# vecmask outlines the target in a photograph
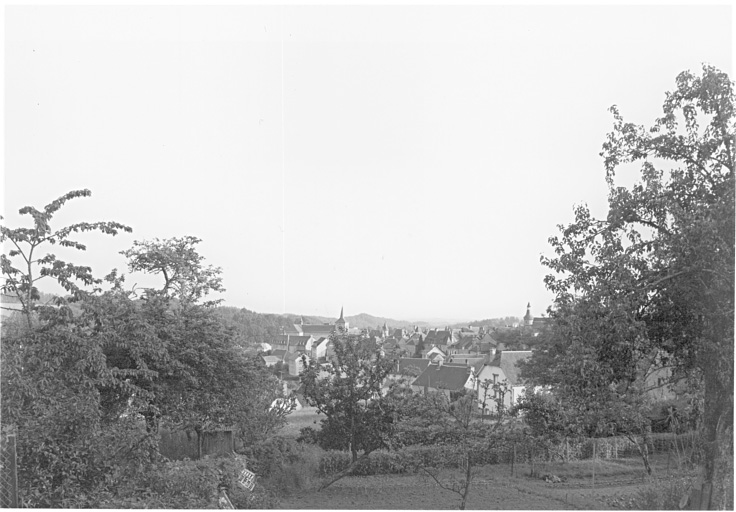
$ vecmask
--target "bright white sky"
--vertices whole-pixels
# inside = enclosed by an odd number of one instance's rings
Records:
[[[467,320],[524,314],[527,301],[537,316],[551,303],[539,255],[552,253],[547,241],[559,224],[573,221],[573,205],[586,201],[596,215],[605,215],[606,193],[600,148],[613,123],[607,108],[616,103],[627,120],[649,125],[660,112],[665,91],[673,89],[676,74],[707,62],[733,75],[733,7],[721,6],[500,6],[191,6],[7,6],[5,13],[5,214],[8,226],[19,226],[18,208],[28,204],[40,207],[72,189],[90,188],[93,197],[72,201],[59,213],[56,227],[77,221],[114,220],[130,225],[135,232],[116,237],[84,236],[89,251],[73,257],[103,275],[126,264],[119,252],[136,240],[191,235],[201,238],[200,251],[211,264],[223,267],[226,304],[263,312],[335,316],[344,304],[346,316],[362,312],[405,320],[433,318]],[[128,284],[153,284],[143,276],[130,276]]]

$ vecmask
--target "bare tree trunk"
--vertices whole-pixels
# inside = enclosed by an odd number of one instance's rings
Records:
[[[350,474],[357,465],[357,463],[363,460],[369,456],[369,453],[366,453],[354,461],[345,469],[337,474],[333,479],[319,487],[318,492],[326,488],[335,482]]]
[[[634,443],[643,461],[647,475],[651,476],[652,472],[651,466],[649,461],[649,457],[648,448],[646,437],[642,436],[642,440],[643,441],[639,442],[638,437],[634,435],[627,435],[628,439],[633,443]]]
[[[470,458],[470,453],[467,453],[466,465],[465,484],[460,507],[460,510],[465,510],[466,504],[470,489],[471,485],[472,471],[472,466]]]

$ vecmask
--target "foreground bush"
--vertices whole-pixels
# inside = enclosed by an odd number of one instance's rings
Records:
[[[294,491],[304,490],[313,487],[320,473],[320,461],[325,452],[316,445],[299,443],[292,439],[275,437],[261,443],[243,450],[242,454],[247,458],[249,468],[258,475],[260,485],[271,492],[278,494],[288,494]]]
[[[235,508],[242,509],[254,508],[258,509],[273,508],[279,503],[274,494],[261,485],[257,485],[253,492],[247,491],[237,483],[237,478],[243,467],[242,461],[235,458],[224,457],[222,458],[207,458],[196,461],[186,460],[153,464],[137,478],[118,488],[115,493],[103,493],[85,503],[77,503],[78,506],[101,508],[144,508],[167,509],[198,509],[217,508],[218,488],[221,484],[226,486],[229,497]]]

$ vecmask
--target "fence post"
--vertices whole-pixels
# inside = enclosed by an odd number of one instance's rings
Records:
[[[0,507],[5,508],[18,508],[18,492],[17,469],[16,442],[16,434],[9,434],[0,439]]]
[[[596,458],[596,448],[597,442],[595,438],[593,440],[593,468],[592,473],[593,471],[592,478],[592,484],[594,488],[595,486],[595,478]]]

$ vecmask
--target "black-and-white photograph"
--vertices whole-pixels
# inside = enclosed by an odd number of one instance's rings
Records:
[[[4,118],[0,277],[0,506],[8,508],[427,510],[734,510],[734,299],[736,103],[734,92],[734,6],[733,2],[526,3],[235,3],[4,4],[2,12]]]

